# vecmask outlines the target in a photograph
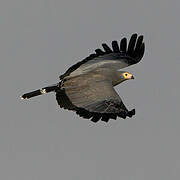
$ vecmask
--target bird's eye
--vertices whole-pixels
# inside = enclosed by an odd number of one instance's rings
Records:
[[[129,75],[127,74],[126,72],[125,76]]]

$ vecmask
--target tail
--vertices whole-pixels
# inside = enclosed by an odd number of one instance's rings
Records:
[[[53,85],[46,87],[45,87],[41,89],[36,90],[28,93],[23,94],[21,97],[21,99],[27,99],[37,96],[51,92],[57,90],[59,87],[59,83],[54,85]]]

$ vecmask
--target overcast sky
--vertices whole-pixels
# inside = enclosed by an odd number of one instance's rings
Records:
[[[64,0],[0,0],[0,80],[1,84],[0,107],[0,179],[5,180],[114,180],[180,180],[180,120],[179,116],[180,108],[180,23],[180,1],[174,0]],[[145,38],[146,49],[145,54],[141,62],[125,69],[134,75],[135,80],[123,83],[115,88],[129,109],[136,108],[136,114],[133,118],[125,120],[112,120],[107,124],[103,122],[93,123],[78,117],[75,113],[61,109],[57,105],[54,94],[49,94],[26,101],[21,101],[19,96],[26,92],[40,88],[58,82],[58,78],[67,68],[90,54],[104,42],[109,43],[113,40],[119,40],[123,37],[130,37],[134,33],[143,34]]]

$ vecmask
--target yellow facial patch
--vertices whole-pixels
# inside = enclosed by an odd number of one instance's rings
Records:
[[[125,80],[126,79],[130,79],[134,76],[133,75],[127,72],[126,72],[122,74]]]

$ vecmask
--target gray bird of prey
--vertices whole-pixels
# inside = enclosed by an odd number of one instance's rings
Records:
[[[96,49],[94,53],[69,68],[65,73],[60,76],[60,80],[57,84],[53,85],[34,91],[25,94],[20,97],[23,99],[28,99],[33,97],[51,92],[55,92],[57,102],[60,107],[65,109],[74,111],[81,117],[86,119],[90,119],[94,122],[102,121],[107,122],[111,119],[116,119],[118,117],[125,119],[127,117],[132,117],[135,113],[135,108],[129,111],[125,106],[121,99],[113,87],[127,80],[134,79],[133,75],[128,72],[118,70],[137,63],[141,60],[144,54],[145,46],[142,35],[133,34],[130,39],[128,45],[126,38],[121,39],[119,46],[117,41],[112,41],[112,50],[108,45],[103,42],[102,46],[104,50]]]

